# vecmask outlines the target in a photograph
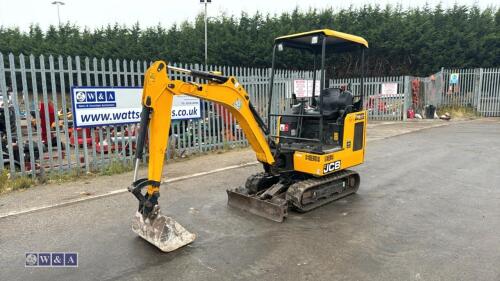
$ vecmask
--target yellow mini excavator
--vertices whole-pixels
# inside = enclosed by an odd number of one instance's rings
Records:
[[[279,37],[275,39],[272,58],[272,68],[268,95],[267,122],[260,117],[250,101],[249,95],[235,77],[227,77],[217,73],[190,70],[173,67],[162,61],[154,62],[145,73],[139,136],[138,140],[134,181],[129,189],[139,201],[139,207],[132,224],[133,231],[165,252],[169,252],[192,242],[196,237],[170,217],[161,214],[158,204],[160,182],[169,135],[173,97],[177,95],[188,95],[214,102],[223,106],[236,118],[257,158],[263,167],[263,172],[251,175],[243,186],[227,190],[228,205],[279,222],[283,221],[289,209],[305,212],[356,192],[361,181],[358,173],[347,169],[363,163],[366,135],[367,113],[363,108],[364,51],[368,46],[367,41],[361,37],[326,29]],[[293,98],[290,106],[285,112],[279,113],[272,111],[275,62],[277,54],[287,48],[298,49],[312,54],[314,61],[313,81],[317,80],[316,73],[320,73],[320,90],[312,82],[312,96],[303,98]],[[326,87],[325,58],[326,54],[358,50],[361,57],[361,79],[357,96],[344,88]],[[147,178],[137,179],[139,162],[142,158],[146,135],[149,130],[149,165]],[[202,83],[171,80],[168,76],[168,69],[198,78]],[[273,131],[271,119],[276,126]],[[320,57],[320,66],[315,62]]]

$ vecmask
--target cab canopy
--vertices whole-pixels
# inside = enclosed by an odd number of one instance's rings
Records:
[[[358,36],[336,31],[329,29],[322,29],[320,30],[316,30],[283,36],[276,38],[274,43],[277,45],[281,44],[285,47],[308,49],[312,51],[319,51],[322,49],[323,37],[325,40],[325,49],[329,51],[336,52],[354,51],[360,47],[368,48],[368,42],[363,38]]]

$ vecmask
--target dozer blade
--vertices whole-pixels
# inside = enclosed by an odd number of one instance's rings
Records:
[[[156,216],[152,219],[148,218],[144,219],[142,213],[136,212],[132,225],[133,231],[141,237],[157,247],[164,252],[171,252],[192,242],[195,240],[196,235],[188,231],[171,217],[162,215],[158,212]]]
[[[228,198],[228,205],[235,208],[246,211],[259,216],[278,222],[282,222],[287,215],[288,207],[286,200],[277,197],[274,201],[264,200],[245,194],[239,192],[236,188],[235,190],[227,190]]]

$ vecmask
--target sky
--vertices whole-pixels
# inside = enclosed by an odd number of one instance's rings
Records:
[[[186,20],[191,20],[204,10],[204,5],[200,4],[200,0],[145,0],[141,1],[123,0],[59,0],[66,3],[60,7],[60,13],[61,21],[92,29],[116,23],[130,25],[139,22],[141,27],[155,26],[159,24],[167,28],[175,23],[180,23]],[[208,6],[208,16],[216,16],[222,13],[239,16],[243,11],[253,15],[258,10],[263,13],[279,14],[286,11],[290,11],[297,7],[303,10],[310,8],[324,9],[329,7],[338,8],[344,8],[350,5],[357,7],[367,4],[394,5],[400,4],[404,7],[422,6],[428,3],[433,6],[440,2],[445,7],[453,6],[456,0],[444,0],[440,1],[424,0],[352,0],[348,1],[334,0],[229,0],[213,0]],[[9,27],[18,27],[25,32],[31,24],[37,23],[45,30],[49,25],[58,25],[57,7],[51,3],[55,0],[0,0],[0,26]],[[499,4],[498,0],[459,0],[458,3],[465,5],[471,5],[476,4],[482,8]]]

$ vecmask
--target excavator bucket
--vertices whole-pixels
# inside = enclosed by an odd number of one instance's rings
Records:
[[[250,195],[242,193],[237,189],[232,190],[226,190],[228,197],[228,205],[235,208],[263,217],[270,220],[278,222],[282,222],[287,215],[288,205],[285,199],[277,198],[273,200],[263,200],[255,196]]]
[[[196,235],[187,230],[172,218],[168,216],[161,215],[158,209],[156,215],[151,218],[149,217],[145,218],[141,213],[136,212],[132,225],[133,231],[141,237],[155,246],[164,252],[171,252],[192,242],[196,239]]]

